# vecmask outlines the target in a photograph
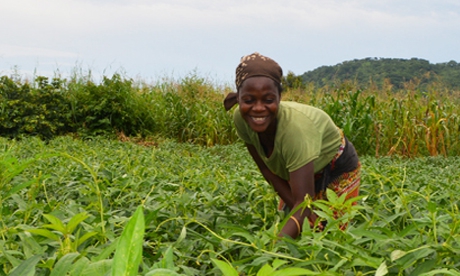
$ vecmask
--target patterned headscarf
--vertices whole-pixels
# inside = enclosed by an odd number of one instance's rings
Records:
[[[238,66],[236,69],[236,86],[238,90],[245,79],[252,77],[259,76],[263,76],[268,77],[275,81],[278,85],[281,83],[281,79],[283,74],[282,69],[275,61],[268,57],[263,56],[257,52],[253,53],[253,54],[242,57]]]
[[[257,52],[242,57],[239,64],[236,69],[236,78],[235,83],[238,91],[243,82],[247,79],[252,77],[261,76],[267,77],[273,80],[278,84],[281,84],[282,75],[283,75],[282,69],[277,62],[268,57],[262,55]],[[224,101],[224,106],[227,111],[234,106],[237,102],[237,93],[232,92],[227,95]]]

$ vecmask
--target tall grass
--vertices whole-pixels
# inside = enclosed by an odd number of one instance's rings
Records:
[[[138,81],[116,74],[110,78],[105,77],[101,83],[95,84],[90,77],[74,76],[68,80],[56,78],[49,82],[45,77],[38,77],[30,84],[17,78],[13,79],[3,76],[0,83],[0,134],[9,137],[19,137],[23,135],[45,135],[46,139],[67,133],[80,136],[91,136],[103,134],[137,137],[158,137],[173,138],[180,142],[188,142],[208,146],[231,144],[239,141],[232,123],[232,111],[226,113],[221,103],[225,96],[232,88],[215,84],[208,80],[192,74],[179,80],[163,79],[154,84]],[[325,110],[354,144],[360,155],[386,156],[399,155],[411,157],[420,156],[455,156],[460,154],[460,118],[458,114],[460,108],[459,91],[447,91],[442,85],[435,85],[422,90],[410,82],[404,89],[396,90],[388,84],[379,90],[371,85],[365,90],[359,90],[353,83],[344,83],[334,87],[315,87],[309,84],[302,89],[288,89],[283,94],[282,99],[307,103]],[[54,99],[51,104],[48,99]]]
[[[460,152],[460,119],[458,112],[460,105],[460,93],[456,91],[449,91],[441,86],[431,86],[425,91],[420,90],[416,87],[410,86],[402,90],[395,90],[387,86],[380,90],[371,87],[366,90],[358,90],[352,83],[344,83],[335,88],[326,87],[318,88],[310,86],[302,90],[287,90],[283,96],[283,100],[291,100],[309,104],[325,110],[353,143],[361,155],[385,156],[398,155],[409,157],[422,156],[457,156]]]
[[[230,116],[223,111],[222,103],[224,93],[228,88],[217,88],[204,79],[192,75],[177,82],[170,80],[154,85],[145,87],[142,97],[151,104],[149,108],[152,118],[156,125],[154,132],[164,137],[176,139],[181,142],[190,142],[202,145],[212,146],[218,144],[226,144],[233,143],[237,139],[235,131],[233,129],[233,123]]]

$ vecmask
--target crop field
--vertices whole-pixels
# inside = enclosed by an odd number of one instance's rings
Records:
[[[208,147],[164,138],[142,143],[105,138],[98,136],[75,139],[66,135],[45,141],[32,137],[15,140],[0,138],[0,275],[223,275],[460,275],[460,156],[383,157],[361,156],[363,170],[360,203],[354,206],[340,198],[331,197],[329,202],[311,203],[319,215],[329,220],[324,232],[319,232],[307,226],[299,239],[277,239],[276,235],[285,221],[286,214],[276,211],[277,198],[273,190],[263,179],[241,143]],[[345,212],[344,220],[351,221],[344,232],[330,217],[334,209]]]

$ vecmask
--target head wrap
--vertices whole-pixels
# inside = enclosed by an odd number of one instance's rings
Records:
[[[260,76],[264,76],[270,78],[276,82],[277,84],[281,84],[281,79],[283,74],[282,69],[275,61],[268,57],[263,56],[257,52],[253,53],[253,54],[242,57],[238,66],[236,69],[236,81],[235,81],[237,89],[242,85],[243,81],[251,77]]]
[[[282,69],[277,62],[268,57],[262,55],[257,52],[242,57],[239,64],[236,69],[236,77],[235,84],[236,82],[237,91],[245,80],[252,77],[262,76],[267,77],[273,80],[278,84],[281,84],[282,75],[283,75]],[[237,102],[237,93],[232,92],[228,94],[224,101],[224,106],[227,111],[234,106]]]

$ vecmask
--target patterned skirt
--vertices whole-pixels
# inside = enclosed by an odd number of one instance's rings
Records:
[[[339,159],[343,155],[357,154],[352,144],[344,137],[343,132],[341,132],[342,136],[342,142],[336,154],[328,166],[315,174],[316,195],[314,199],[323,199],[327,200],[325,192],[326,188],[332,189],[340,197],[343,193],[347,194],[346,199],[358,196],[360,183],[361,171],[361,164],[357,158],[348,159],[350,164],[346,164],[347,166],[351,166],[352,169],[346,168],[338,175],[333,173],[340,168],[337,168]]]

